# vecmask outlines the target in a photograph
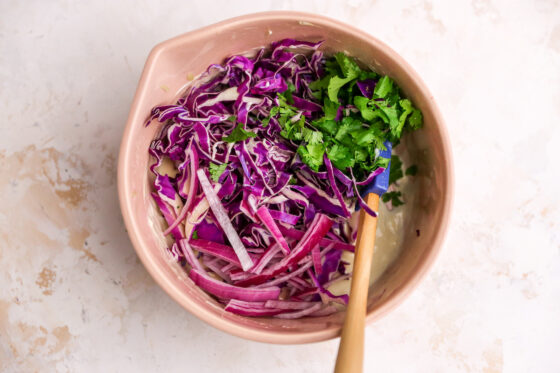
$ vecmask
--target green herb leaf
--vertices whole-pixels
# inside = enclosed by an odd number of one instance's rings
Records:
[[[327,149],[327,155],[329,159],[330,159],[334,166],[341,170],[344,170],[349,167],[353,167],[355,162],[354,155],[352,151],[348,147],[338,144],[334,144],[331,148]]]
[[[389,185],[392,184],[396,181],[403,177],[402,165],[402,161],[400,159],[397,155],[392,155],[391,158],[390,174],[389,179]]]
[[[192,239],[198,239],[199,237],[198,233],[195,229],[192,234]]]
[[[363,129],[363,127],[360,121],[354,118],[350,117],[344,117],[341,122],[341,125],[339,126],[335,136],[335,139],[339,141],[344,141],[345,138],[348,137],[347,141],[351,144],[355,142],[354,141],[351,136],[354,133]]]
[[[343,72],[340,70],[340,66],[337,61],[336,58],[329,58],[325,63],[325,68],[326,72],[330,75],[339,75]]]
[[[267,127],[269,124],[270,120],[278,114],[280,110],[280,108],[279,106],[275,106],[270,109],[269,116],[263,119],[261,122],[263,126],[263,127]]]
[[[311,130],[308,128],[303,128],[302,135],[303,133],[303,139],[309,144],[314,145],[318,144],[323,143],[323,135],[321,132],[317,131]]]
[[[384,148],[383,144],[385,140],[382,132],[374,126],[371,126],[368,128],[356,131],[351,134],[354,139],[356,144],[361,147],[366,146],[373,145],[377,148]]]
[[[377,79],[379,76],[380,75],[373,71],[362,70],[360,73],[359,80],[372,79]]]
[[[303,162],[309,166],[312,170],[317,171],[323,164],[323,157],[325,150],[324,144],[309,144],[305,146],[303,145],[298,146],[297,152],[301,157]]]
[[[401,135],[403,129],[406,122],[406,120],[409,115],[414,109],[410,100],[406,99],[399,100],[399,104],[403,111],[400,115],[398,125],[393,135],[398,134],[397,138],[398,137],[400,137],[400,133]]]
[[[337,127],[337,123],[333,120],[327,120],[324,116],[323,118],[313,121],[312,124],[314,127],[319,129],[324,133],[328,135],[333,135],[335,132]]]
[[[233,143],[246,140],[247,139],[251,137],[255,137],[258,135],[254,132],[245,130],[243,124],[239,123],[235,128],[231,133],[231,134],[221,139],[224,140],[222,141]]]
[[[343,73],[344,77],[352,79],[356,78],[361,74],[361,70],[353,58],[348,57],[348,56],[341,52],[335,54],[335,58],[339,66],[342,73]]]
[[[296,87],[290,82],[288,82],[288,89],[282,93],[279,93],[279,95],[283,96],[288,104],[292,105],[294,104],[294,100],[293,99],[292,94],[296,89]]]
[[[411,129],[414,130],[422,128],[423,122],[423,117],[421,111],[418,109],[414,109],[412,113],[409,118],[408,123]]]
[[[329,99],[334,102],[338,102],[338,95],[339,91],[342,87],[353,79],[354,78],[342,78],[338,76],[333,76],[329,81],[327,90]]]
[[[325,98],[324,101],[324,108],[323,106],[324,112],[324,118],[327,120],[334,120],[337,114],[339,106],[338,102],[334,102],[329,99],[330,98]]]
[[[313,82],[309,84],[309,87],[312,91],[313,96],[317,99],[319,100],[322,98],[323,94],[323,90],[327,89],[328,87],[329,82],[331,78],[331,75],[326,75],[326,76],[319,80]]]
[[[351,131],[350,127],[350,123],[344,123],[339,126],[335,136],[335,139],[340,141],[344,139]]]
[[[297,140],[302,140],[303,138],[303,131],[305,124],[306,117],[302,115],[299,120],[293,123],[292,128],[291,135],[292,133],[292,139]]]
[[[354,154],[355,162],[358,163],[362,162],[363,163],[367,161],[370,154],[371,154],[371,150],[365,147],[358,147],[354,149]]]
[[[399,132],[399,122],[398,117],[397,110],[395,106],[391,106],[391,107],[380,105],[379,108],[385,115],[387,117],[391,133],[395,138],[400,138],[401,132]]]
[[[227,163],[220,164],[210,163],[209,167],[209,171],[211,176],[211,178],[214,182],[218,182],[220,177],[223,173],[227,167]]]
[[[393,80],[387,76],[383,76],[378,82],[375,87],[374,92],[375,95],[381,98],[384,98],[392,91],[393,87]]]
[[[362,116],[365,120],[369,121],[373,120],[376,116],[373,109],[371,109],[368,105],[370,101],[367,97],[361,96],[355,96],[353,102],[356,107],[360,110]]]
[[[403,99],[399,101],[400,108],[401,107],[403,110],[403,114],[405,114],[406,112],[407,115],[412,112],[414,108],[410,100],[408,99]]]
[[[403,194],[399,191],[393,191],[383,194],[382,198],[383,202],[387,203],[387,202],[391,201],[393,207],[397,207],[403,205],[404,203],[400,198]]]
[[[418,171],[418,167],[416,165],[412,165],[406,169],[405,174],[407,175],[414,176],[416,175]]]
[[[377,157],[375,161],[375,165],[376,167],[374,169],[381,167],[386,169],[389,165],[390,160],[391,161],[389,158],[381,157]]]

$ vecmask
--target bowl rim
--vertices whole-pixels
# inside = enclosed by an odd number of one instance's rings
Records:
[[[118,165],[118,191],[120,208],[127,231],[136,253],[151,276],[165,292],[185,309],[203,321],[222,331],[245,339],[276,344],[299,344],[317,342],[335,338],[340,335],[341,327],[332,325],[317,331],[291,332],[282,332],[249,328],[207,312],[203,306],[193,301],[175,286],[165,275],[162,269],[155,265],[147,256],[148,249],[139,232],[138,223],[132,213],[132,201],[126,167],[133,149],[132,132],[133,126],[137,125],[140,114],[136,108],[137,104],[145,93],[146,82],[153,72],[153,61],[169,46],[181,42],[185,39],[209,33],[217,29],[259,21],[264,19],[292,21],[296,18],[303,22],[315,23],[328,28],[349,32],[355,36],[361,38],[383,50],[388,56],[403,68],[419,89],[419,93],[428,98],[428,104],[433,112],[437,128],[442,141],[443,158],[447,184],[440,226],[436,232],[432,247],[418,262],[416,269],[402,286],[395,290],[382,305],[366,315],[367,325],[379,319],[401,304],[404,300],[420,283],[434,263],[443,245],[449,224],[454,196],[454,179],[450,141],[445,122],[432,94],[418,74],[402,57],[386,44],[368,33],[353,26],[325,16],[297,11],[267,11],[244,15],[224,20],[177,36],[157,44],[150,52],[141,75],[126,123],[120,147]]]

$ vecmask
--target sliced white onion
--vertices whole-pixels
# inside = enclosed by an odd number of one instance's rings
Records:
[[[210,99],[203,103],[197,106],[200,108],[213,105],[218,102],[227,101],[235,101],[238,97],[239,95],[237,91],[237,87],[233,87],[226,89],[219,94],[214,98]]]
[[[211,184],[203,170],[197,170],[197,174],[199,181],[210,207],[233,248],[239,260],[243,270],[247,271],[252,268],[254,264],[240,238],[230,220],[217,195],[212,188]]]

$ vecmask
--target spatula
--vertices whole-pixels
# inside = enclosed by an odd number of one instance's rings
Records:
[[[359,215],[358,235],[356,244],[351,286],[349,300],[342,332],[335,368],[335,373],[360,373],[363,369],[364,341],[364,333],[369,281],[376,233],[377,217],[370,216],[363,208]],[[390,163],[385,171],[380,174],[366,187],[362,193],[368,207],[377,212],[379,205],[379,197],[388,190]],[[380,151],[380,156],[390,159],[392,146],[391,142],[385,142],[386,150]]]

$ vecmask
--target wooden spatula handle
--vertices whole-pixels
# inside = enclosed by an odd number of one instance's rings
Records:
[[[360,213],[360,218],[359,231],[357,239],[351,285],[350,296],[340,342],[335,369],[335,373],[359,373],[363,371],[364,337],[365,318],[366,312],[370,273],[376,233],[377,219],[368,214],[362,209]],[[367,205],[374,211],[378,211],[379,203],[379,196],[371,192],[366,198]]]

